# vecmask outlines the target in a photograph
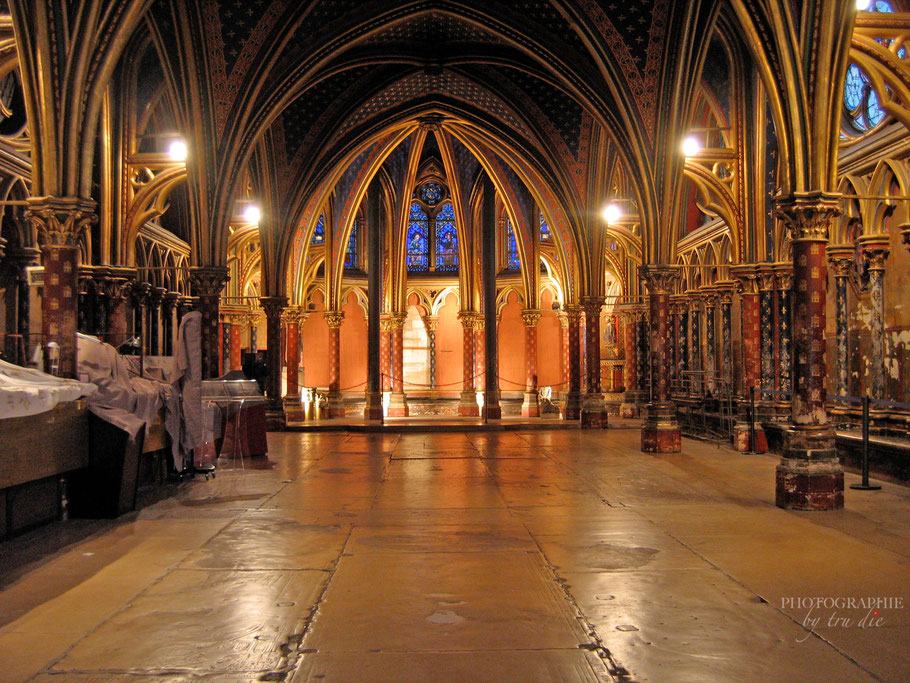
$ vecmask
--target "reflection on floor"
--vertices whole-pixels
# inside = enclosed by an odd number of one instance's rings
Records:
[[[638,432],[612,429],[593,433],[576,430],[424,434],[270,433],[270,460],[223,462],[216,479],[183,485],[176,495],[117,522],[63,522],[0,545],[0,680],[12,681],[310,681],[754,681],[909,680],[910,666],[910,490],[886,483],[880,492],[848,491],[845,511],[813,514],[781,511],[773,506],[774,457],[739,454],[707,444],[685,440],[683,454],[655,456],[638,453]]]

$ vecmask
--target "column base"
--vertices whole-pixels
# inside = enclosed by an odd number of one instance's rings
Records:
[[[335,419],[347,417],[342,397],[340,393],[335,394],[329,393],[323,412],[324,416],[329,419]]]
[[[409,414],[406,394],[403,392],[391,392],[388,410],[388,417],[408,417]]]
[[[768,449],[767,440],[765,433],[759,426],[756,426],[754,433],[755,444],[750,444],[750,430],[748,425],[736,424],[733,430],[733,449],[740,453],[752,452],[757,454],[766,453]]]
[[[381,392],[366,392],[365,397],[364,420],[382,421],[383,417],[383,397]]]
[[[484,399],[484,405],[481,411],[481,415],[487,419],[494,419],[498,420],[502,418],[502,411],[500,401],[500,396],[499,389],[495,391],[485,392]]]
[[[480,410],[476,398],[476,393],[473,389],[469,391],[462,391],[460,395],[460,401],[458,409],[459,416],[470,417],[480,417]]]
[[[671,403],[651,403],[646,406],[646,416],[641,431],[641,451],[649,453],[677,453],[681,451],[681,432],[676,418],[675,405]]]
[[[776,471],[776,506],[786,509],[807,510],[836,510],[843,508],[843,468],[836,456],[833,430],[829,425],[805,427],[792,424],[783,434],[784,455]]]
[[[307,419],[305,409],[298,395],[288,395],[283,398],[284,412],[286,417],[286,421],[301,421]]]
[[[580,419],[582,429],[600,429],[607,428],[607,416],[602,394],[587,394],[582,404]]]
[[[582,402],[582,398],[580,393],[570,392],[567,395],[564,411],[564,416],[567,421],[579,420],[581,416]]]
[[[540,409],[538,395],[537,391],[524,391],[523,402],[521,408],[521,415],[524,417],[540,417]]]
[[[283,408],[277,408],[271,407],[266,410],[265,418],[266,426],[266,431],[283,431],[286,427],[286,416]]]

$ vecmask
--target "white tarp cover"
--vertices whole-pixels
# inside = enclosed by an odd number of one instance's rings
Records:
[[[30,416],[51,410],[57,403],[73,401],[94,392],[96,388],[91,384],[87,384],[70,379],[56,377],[33,369],[20,367],[0,360],[0,419]]]

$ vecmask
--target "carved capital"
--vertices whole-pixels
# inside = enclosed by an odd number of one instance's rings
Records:
[[[835,277],[840,278],[850,277],[856,275],[856,256],[854,248],[850,245],[829,245],[826,250],[829,264]]]
[[[841,215],[840,195],[817,192],[818,193],[801,193],[788,197],[777,199],[775,207],[775,215],[782,220],[789,232],[793,241],[828,241],[829,229],[835,218]]]
[[[159,307],[163,300],[164,295],[168,292],[165,288],[157,287],[151,289],[148,296],[148,303],[150,307],[155,308]]]
[[[793,268],[791,263],[776,263],[774,266],[775,283],[777,291],[787,291],[792,289],[793,273]]]
[[[150,292],[152,288],[150,283],[146,282],[131,282],[130,292],[134,300],[138,305],[143,306],[147,305]]]
[[[557,315],[561,328],[564,330],[568,329],[569,322],[568,317],[564,311],[560,311]]]
[[[586,320],[598,320],[602,309],[604,305],[604,301],[602,297],[582,297],[580,303],[585,315]]]
[[[464,328],[479,329],[478,324],[484,319],[480,313],[473,311],[461,311],[456,315],[461,322]]]
[[[287,297],[275,296],[270,297],[260,297],[259,301],[261,307],[265,312],[267,320],[272,320],[280,317],[283,311],[287,306],[288,301]]]
[[[719,302],[722,304],[731,304],[734,290],[736,285],[733,281],[727,280],[723,280],[716,283],[716,290]]]
[[[775,272],[771,264],[765,264],[760,266],[757,272],[759,291],[766,292],[774,291],[775,285]]]
[[[541,316],[541,311],[534,309],[523,309],[521,315],[526,327],[536,327]]]
[[[180,297],[179,292],[166,292],[162,298],[162,309],[166,314],[174,310]]]
[[[758,292],[758,275],[755,268],[750,265],[738,265],[730,268],[730,273],[735,282],[738,293],[743,294],[754,294]]]
[[[190,268],[189,279],[195,296],[202,297],[219,297],[229,278],[228,268],[221,266],[202,266]]]
[[[680,275],[679,270],[671,267],[654,265],[656,266],[646,266],[640,267],[639,272],[640,277],[646,285],[649,294],[670,294]]]
[[[438,316],[432,316],[428,315],[428,316],[423,317],[423,322],[428,332],[433,332],[436,330],[439,321]]]
[[[859,237],[857,240],[860,246],[865,270],[875,270],[884,271],[887,259],[890,254],[890,244],[887,235],[871,235]]]
[[[718,294],[715,288],[708,286],[704,286],[700,288],[706,308],[715,308],[718,302]]]
[[[407,315],[403,313],[389,313],[387,316],[387,324],[390,330],[398,330],[403,328]]]
[[[564,309],[568,325],[569,324],[579,325],[583,314],[583,307],[576,305],[564,305],[563,309]]]
[[[329,328],[334,329],[340,328],[341,325],[344,318],[344,311],[325,311],[323,314],[326,322]]]
[[[28,199],[28,207],[25,212],[26,219],[37,231],[39,242],[46,246],[77,246],[83,232],[92,224],[98,220],[94,201],[75,197],[58,198],[54,197],[33,197]]]

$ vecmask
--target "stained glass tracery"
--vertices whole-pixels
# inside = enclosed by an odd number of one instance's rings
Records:
[[[443,189],[441,185],[435,182],[428,182],[420,187],[420,199],[425,202],[428,206],[436,206],[441,200],[443,196]]]
[[[868,77],[856,64],[850,63],[845,77],[843,100],[846,113],[853,127],[858,131],[864,133],[874,128],[885,119],[885,112],[881,105],[878,93],[874,90]],[[869,12],[890,13],[894,11],[893,6],[885,0],[873,0],[865,10]],[[879,38],[879,42],[888,47],[887,43]],[[906,52],[902,46],[899,51]]]
[[[427,271],[429,267],[429,251],[428,247],[429,241],[429,219],[427,214],[417,202],[412,202],[410,209],[407,236],[407,245],[406,266],[408,271],[413,272]]]
[[[551,232],[543,213],[541,211],[539,215],[540,229],[540,238],[541,242],[546,243],[551,242],[552,238]]]
[[[349,269],[358,267],[358,236],[360,220],[359,219],[355,219],[349,238],[345,256],[344,268]]]
[[[310,244],[317,245],[323,244],[325,240],[325,218],[323,214],[320,214],[313,232]]]
[[[520,267],[520,261],[518,256],[517,243],[513,227],[510,220],[507,217],[506,222],[506,268],[510,270],[518,270]]]
[[[446,202],[437,214],[435,223],[436,231],[436,261],[435,266],[437,271],[454,271],[458,269],[458,242],[454,209],[452,202]]]

